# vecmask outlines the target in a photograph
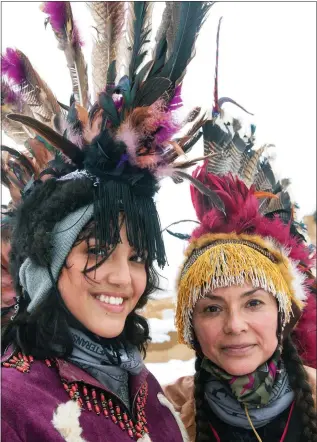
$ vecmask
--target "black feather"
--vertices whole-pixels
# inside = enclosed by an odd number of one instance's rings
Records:
[[[165,64],[167,51],[167,43],[166,36],[163,36],[157,46],[153,60],[151,62],[152,66],[148,76],[149,79],[155,75],[159,75],[160,72]]]
[[[168,78],[156,77],[148,80],[141,86],[136,95],[133,105],[134,107],[145,106],[149,106],[152,104],[168,92],[171,86],[171,82]]]
[[[223,202],[219,196],[214,192],[208,188],[203,184],[202,183],[186,173],[182,171],[177,171],[176,170],[175,175],[188,180],[192,183],[193,186],[197,188],[202,194],[207,196],[209,199],[209,204],[213,206],[225,214],[225,207]]]
[[[132,84],[135,78],[136,73],[142,62],[146,53],[144,49],[145,44],[149,41],[148,38],[151,31],[145,19],[148,14],[148,9],[151,7],[150,2],[137,1],[133,2],[134,14],[135,19],[133,25],[133,32],[134,38],[132,50],[131,62],[129,68],[129,77]]]
[[[177,232],[173,232],[168,229],[166,229],[167,233],[171,234],[170,235],[182,240],[188,240],[192,237],[190,236],[192,235],[179,233]]]
[[[117,73],[116,68],[116,60],[113,60],[110,64],[108,68],[107,75],[107,92],[109,92],[108,90],[108,86],[110,88],[113,88],[115,83]]]
[[[68,112],[69,110],[69,106],[66,105],[58,101],[57,102],[61,108]]]
[[[99,96],[99,104],[100,106],[103,110],[106,117],[112,122],[114,126],[118,126],[120,124],[119,117],[115,104],[111,96],[106,93],[107,92],[101,92]]]
[[[152,64],[152,61],[150,61],[144,65],[140,70],[136,76],[135,79],[133,86],[131,90],[130,99],[132,104],[134,102],[136,94],[140,87],[149,69]]]
[[[6,117],[14,121],[17,121],[35,130],[38,134],[44,138],[52,145],[59,150],[70,159],[71,159],[74,164],[81,166],[84,158],[84,155],[80,148],[44,124],[30,117],[17,114],[10,114]]]
[[[174,85],[184,74],[187,66],[193,55],[194,45],[199,31],[213,2],[187,1],[189,2],[181,2],[180,9],[180,16],[179,25],[173,46],[170,51],[171,55],[169,59],[161,71],[159,75],[170,79]]]

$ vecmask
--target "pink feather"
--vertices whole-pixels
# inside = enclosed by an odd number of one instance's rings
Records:
[[[51,2],[44,2],[43,5],[43,12],[49,15],[50,21],[50,23],[53,29],[58,32],[62,32],[63,31],[65,26],[66,8],[66,2],[62,1],[53,1]]]
[[[6,53],[1,58],[1,71],[2,75],[6,75],[9,81],[17,85],[21,85],[25,81],[26,77],[22,60],[17,51],[11,48],[7,48]]]

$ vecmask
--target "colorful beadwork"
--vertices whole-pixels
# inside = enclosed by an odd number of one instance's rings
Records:
[[[71,399],[77,402],[80,407],[89,411],[93,411],[98,415],[103,414],[107,419],[111,419],[113,423],[119,426],[122,430],[127,432],[131,439],[137,440],[142,437],[145,433],[148,433],[147,422],[144,410],[148,393],[147,383],[143,384],[140,389],[136,398],[137,423],[135,423],[131,420],[126,412],[121,409],[120,405],[116,404],[113,399],[109,398],[107,399],[104,392],[99,392],[94,388],[89,387],[83,383],[68,383],[64,380],[62,380],[65,391],[66,391]]]
[[[105,392],[89,386],[81,382],[68,382],[64,379],[61,379],[64,389],[72,400],[76,401],[82,410],[94,411],[98,415],[103,414],[104,417],[111,420],[112,422],[120,427],[122,431],[126,431],[129,436],[132,440],[137,440],[143,437],[148,431],[147,426],[147,422],[144,410],[148,394],[148,386],[146,382],[141,386],[135,399],[136,415],[137,421],[133,422],[126,412],[122,410],[120,405],[114,402],[114,398],[106,397]],[[26,356],[20,353],[16,356],[12,356],[7,362],[3,362],[2,366],[8,368],[14,368],[23,373],[28,373],[30,369],[30,365],[35,359],[31,356]],[[44,361],[48,368],[55,367],[55,360],[46,359]]]
[[[17,356],[11,356],[11,358],[7,361],[2,363],[2,366],[8,368],[14,368],[23,373],[28,373],[30,369],[30,365],[33,361],[34,360],[32,356],[26,356],[19,352]]]

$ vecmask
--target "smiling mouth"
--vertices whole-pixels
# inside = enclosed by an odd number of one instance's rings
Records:
[[[97,295],[96,298],[97,299],[102,302],[106,304],[115,305],[122,305],[124,300],[122,297],[117,297],[109,296],[101,294],[102,295]]]
[[[120,296],[116,294],[106,293],[95,293],[91,295],[97,304],[98,302],[99,307],[106,311],[104,312],[110,313],[119,314],[123,313],[126,309],[129,298],[125,296]]]

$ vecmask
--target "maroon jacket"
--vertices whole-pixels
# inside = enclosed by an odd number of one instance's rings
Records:
[[[116,404],[124,408],[118,399],[108,391],[94,378],[78,367],[64,360],[57,360],[56,367],[49,368],[43,361],[35,361],[31,364],[29,373],[23,373],[12,367],[2,367],[2,424],[1,433],[3,441],[8,442],[120,442],[135,440],[130,437],[128,433],[120,428],[119,423],[115,424],[110,418],[106,418],[101,411],[99,416],[94,410],[89,412],[86,407],[82,410],[78,407],[76,402],[71,400],[61,380],[68,382],[84,382],[89,389],[94,387],[100,399],[100,393],[104,393],[106,400],[113,399],[114,408]],[[136,404],[139,400],[137,396],[141,387],[148,386],[148,394],[144,409],[149,434],[139,440],[149,442],[182,442],[187,440],[184,428],[170,403],[166,399],[159,384],[152,374],[145,367],[138,376],[130,376],[130,393],[133,406],[133,415],[136,416]],[[8,361],[8,353],[1,360]],[[99,406],[102,411],[101,402]]]

